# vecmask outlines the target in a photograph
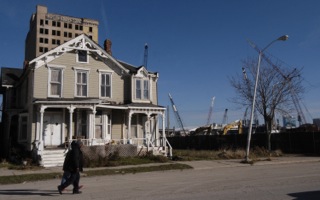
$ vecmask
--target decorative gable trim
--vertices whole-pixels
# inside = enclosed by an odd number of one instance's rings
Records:
[[[102,48],[88,37],[84,34],[81,34],[81,35],[53,49],[30,61],[29,65],[33,66],[35,70],[36,69],[43,66],[48,63],[64,54],[64,53],[76,50],[84,50],[92,53],[99,57],[102,61],[106,63],[108,59],[109,60],[113,62],[120,69],[122,73],[124,73],[128,74],[129,70],[124,67],[115,59],[110,55]]]
[[[137,72],[135,76],[135,77],[140,78],[144,78],[148,77],[148,71],[143,67],[141,67]]]

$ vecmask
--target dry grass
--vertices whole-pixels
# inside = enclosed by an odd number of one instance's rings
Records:
[[[241,159],[245,158],[246,153],[244,149],[238,149],[234,150],[230,149],[222,149],[217,151],[213,150],[174,150],[173,153],[173,160],[187,161],[196,160],[212,160],[231,159]],[[283,155],[281,151],[279,150],[274,151],[270,153],[265,149],[263,148],[257,148],[259,147],[250,150],[250,157],[252,160],[256,160],[264,158],[276,157],[281,156]]]

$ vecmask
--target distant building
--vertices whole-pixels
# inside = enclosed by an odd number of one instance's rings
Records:
[[[70,16],[48,13],[47,7],[39,5],[37,5],[36,9],[36,13],[33,13],[30,20],[30,24],[29,31],[26,38],[25,43],[25,60],[30,61],[35,58],[68,41],[84,33],[91,39],[97,43],[98,43],[98,28],[99,22],[93,19],[70,17]]]
[[[313,124],[317,126],[319,129],[320,127],[320,118],[316,118],[314,119],[313,120]]]
[[[283,127],[288,128],[296,128],[296,118],[289,116],[283,116]]]

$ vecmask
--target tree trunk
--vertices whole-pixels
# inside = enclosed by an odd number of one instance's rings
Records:
[[[266,125],[266,130],[267,138],[268,150],[270,154],[271,151],[271,140],[272,124],[272,120],[268,119],[266,121],[265,119]]]

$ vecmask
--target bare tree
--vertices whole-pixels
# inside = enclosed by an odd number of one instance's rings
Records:
[[[293,96],[300,98],[304,91],[304,89],[302,85],[301,70],[284,68],[279,64],[275,65],[262,59],[260,67],[259,78],[257,88],[255,110],[264,117],[265,127],[268,137],[268,150],[271,151],[271,136],[273,123],[276,113],[283,115],[287,115],[292,112],[295,108]],[[242,62],[243,68],[243,74],[238,74],[230,79],[231,86],[235,89],[236,95],[231,101],[244,107],[252,106],[255,79],[257,70],[257,59],[249,59]]]

